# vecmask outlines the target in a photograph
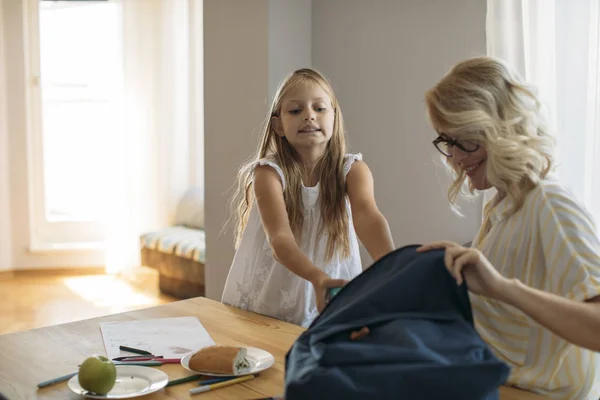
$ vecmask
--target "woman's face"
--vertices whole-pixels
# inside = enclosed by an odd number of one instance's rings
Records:
[[[464,170],[472,185],[477,190],[485,190],[490,188],[491,186],[487,179],[486,173],[487,153],[484,147],[479,143],[471,140],[459,139],[458,136],[452,134],[440,133],[436,146],[447,156],[447,160],[456,171]]]

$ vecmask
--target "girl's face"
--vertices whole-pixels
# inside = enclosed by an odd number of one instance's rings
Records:
[[[464,170],[472,185],[477,190],[485,190],[491,187],[487,179],[486,173],[487,153],[484,147],[478,142],[462,139],[458,139],[458,137],[451,134],[440,133],[439,137],[436,141],[436,147],[447,156],[447,160],[456,171]]]
[[[279,117],[273,117],[272,123],[278,135],[283,136],[296,150],[305,149],[317,150],[325,152],[327,145],[333,134],[335,111],[332,105],[332,100],[324,89],[316,83],[308,82],[296,86],[288,92],[283,99]]]

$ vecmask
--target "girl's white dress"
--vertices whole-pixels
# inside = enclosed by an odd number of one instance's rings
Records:
[[[311,283],[294,274],[275,260],[265,234],[256,204],[252,209],[239,246],[232,263],[222,297],[222,302],[242,309],[269,316],[307,327],[317,315],[315,293]],[[302,241],[298,246],[310,260],[332,278],[351,280],[362,272],[358,241],[353,224],[349,200],[345,199],[349,222],[350,257],[342,260],[337,252],[329,263],[324,262],[328,235],[325,233],[318,239],[318,232],[321,221],[319,194],[319,183],[314,187],[302,187],[302,197],[304,209],[304,217]],[[283,172],[273,159],[267,158],[257,161],[255,165],[267,165],[275,168],[285,188],[285,181]],[[344,178],[349,171],[353,162],[362,159],[362,154],[346,154],[344,168]]]

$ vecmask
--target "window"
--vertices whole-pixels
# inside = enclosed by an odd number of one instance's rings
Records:
[[[30,32],[30,71],[32,78],[30,98],[30,156],[31,180],[30,185],[33,247],[75,247],[103,240],[102,219],[110,187],[111,147],[118,144],[119,133],[122,128],[120,113],[122,101],[122,43],[120,5],[112,1],[78,1],[62,2],[29,0]]]

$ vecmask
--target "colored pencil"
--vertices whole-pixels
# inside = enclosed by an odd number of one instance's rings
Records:
[[[224,377],[211,379],[199,381],[198,384],[198,385],[202,386],[204,385],[208,385],[225,381],[231,380],[237,378],[234,376],[232,377]]]
[[[232,385],[248,381],[254,378],[254,375],[249,375],[242,377],[209,385],[202,386],[195,388],[189,390],[189,394],[195,394],[202,393],[229,386]]]
[[[122,345],[118,347],[121,350],[131,352],[137,354],[143,355],[147,355],[151,356],[153,354],[147,351],[134,348]]]
[[[37,385],[38,388],[42,388],[48,386],[65,381],[78,374],[75,372],[49,380],[42,382]]]
[[[186,377],[169,381],[166,386],[171,386],[196,380],[197,380],[203,376],[204,375],[198,374],[197,375],[193,375]]]

